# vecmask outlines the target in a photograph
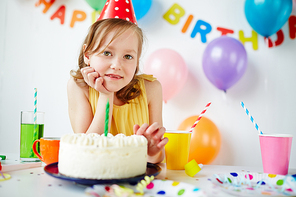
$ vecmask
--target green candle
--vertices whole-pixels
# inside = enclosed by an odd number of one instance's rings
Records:
[[[104,132],[105,136],[107,136],[108,132],[109,118],[109,98],[106,105],[105,123]]]

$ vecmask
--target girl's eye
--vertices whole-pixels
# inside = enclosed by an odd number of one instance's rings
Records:
[[[103,55],[107,56],[111,56],[111,53],[107,51],[105,51],[104,50]]]
[[[134,58],[130,55],[125,55],[124,58],[129,60]]]

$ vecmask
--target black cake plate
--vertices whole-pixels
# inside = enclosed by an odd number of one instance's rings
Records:
[[[49,164],[44,167],[44,171],[49,175],[56,178],[77,183],[78,184],[87,185],[106,184],[112,184],[127,183],[131,183],[129,184],[133,185],[137,184],[140,181],[146,176],[156,176],[161,172],[161,168],[158,165],[150,163],[147,163],[147,166],[145,174],[129,178],[117,179],[89,179],[75,178],[63,175],[59,173],[58,166],[58,162],[50,164]]]

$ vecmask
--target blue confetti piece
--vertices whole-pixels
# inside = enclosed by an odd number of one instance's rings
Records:
[[[233,172],[231,173],[230,173],[233,177],[237,177],[239,175],[237,173]]]
[[[267,184],[263,181],[258,181],[256,184],[266,185]]]
[[[193,192],[199,191],[199,188],[195,188],[194,190],[193,188]]]
[[[160,195],[165,195],[166,194],[164,190],[163,192],[162,190],[156,193]]]

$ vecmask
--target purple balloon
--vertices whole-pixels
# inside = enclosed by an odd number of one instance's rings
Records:
[[[241,78],[245,71],[247,67],[247,56],[245,48],[241,42],[233,38],[225,36],[220,37],[215,39],[209,43],[205,50],[203,54],[202,64],[204,72],[207,77],[211,83],[215,85],[219,89],[225,91],[232,86]]]

